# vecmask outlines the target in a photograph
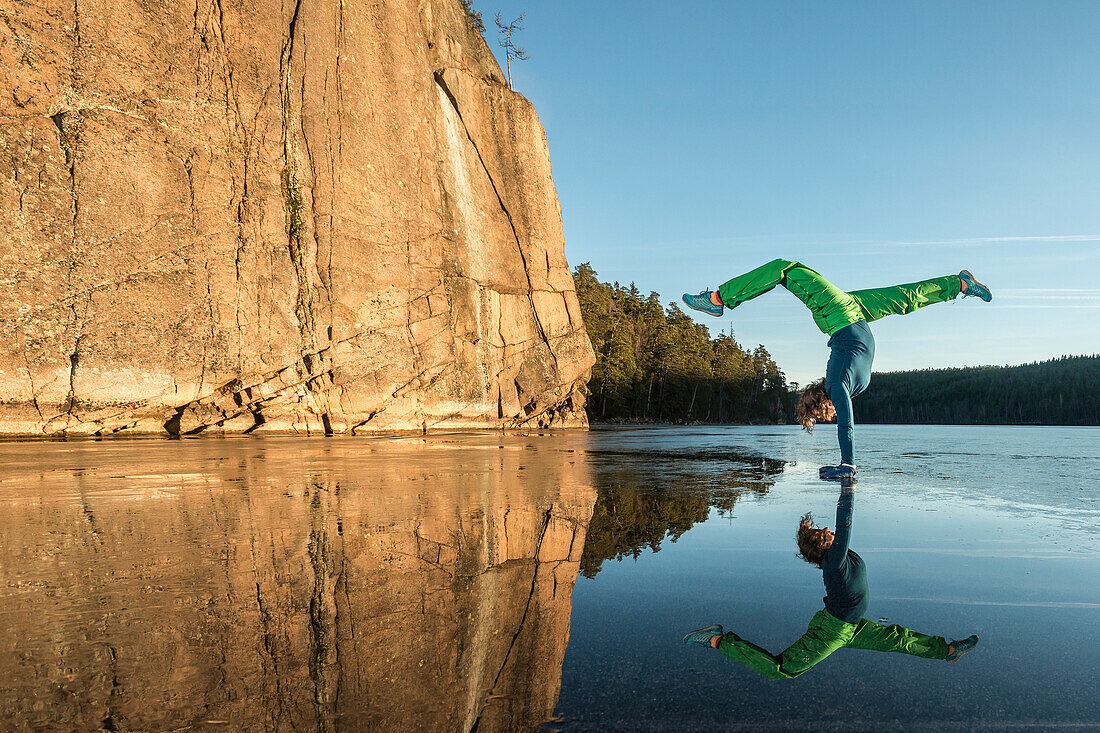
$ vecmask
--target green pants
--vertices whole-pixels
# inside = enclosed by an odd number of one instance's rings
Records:
[[[777,259],[725,283],[718,288],[719,295],[726,307],[733,308],[743,302],[763,294],[782,284],[809,308],[819,329],[828,335],[861,320],[874,321],[889,315],[910,313],[928,304],[952,300],[960,294],[961,280],[955,274],[912,283],[848,292],[839,289],[814,270],[798,262]]]
[[[843,647],[888,652],[897,652],[929,659],[944,660],[948,655],[949,646],[943,637],[925,635],[897,625],[881,625],[863,618],[857,626],[839,620],[822,609],[811,620],[805,634],[788,648],[776,656],[732,633],[726,633],[718,645],[718,652],[772,679],[789,679],[799,676],[837,650]]]

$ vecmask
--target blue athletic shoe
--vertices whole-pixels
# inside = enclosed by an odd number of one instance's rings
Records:
[[[711,290],[705,290],[698,294],[682,294],[682,300],[691,308],[703,312],[716,317],[720,317],[723,313],[724,305],[716,305],[710,300]]]
[[[683,637],[683,643],[688,644],[692,643],[707,647],[710,647],[710,641],[715,635],[719,636],[723,635],[723,626],[715,624],[689,633]]]
[[[974,278],[974,276],[967,270],[962,270],[959,274],[960,279],[966,283],[967,288],[960,293],[965,297],[971,296],[978,297],[986,302],[990,302],[992,299],[991,291],[985,286]]]
[[[972,635],[963,640],[953,641],[949,644],[954,647],[955,651],[946,658],[947,662],[952,664],[958,661],[961,656],[975,647],[979,640],[978,635]]]
[[[853,478],[856,472],[856,467],[848,464],[841,464],[836,466],[822,466],[819,470],[819,478],[826,480],[836,480],[849,479]]]

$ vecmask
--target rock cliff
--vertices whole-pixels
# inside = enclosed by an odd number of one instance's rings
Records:
[[[593,360],[564,253],[562,227],[544,132],[529,101],[507,88],[496,61],[456,0],[306,0],[241,2],[149,3],[138,0],[0,1],[0,433],[37,435],[276,430],[332,433],[446,427],[584,424],[583,387]]]

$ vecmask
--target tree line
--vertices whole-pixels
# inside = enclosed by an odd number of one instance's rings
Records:
[[[1100,355],[1066,357],[1016,366],[990,366],[881,373],[874,373],[868,390],[855,402],[857,420],[862,423],[1094,425],[1100,424]]]
[[[763,345],[749,351],[726,333],[712,339],[707,328],[695,322],[674,303],[663,307],[659,293],[642,294],[634,284],[602,283],[589,263],[575,267],[574,278],[586,329],[598,357],[589,383],[588,416],[592,422],[635,422],[792,423],[798,396]],[[857,421],[864,423],[1100,425],[1100,355],[1071,356],[1023,365],[935,369],[874,374],[869,389],[856,400]]]
[[[663,307],[659,293],[641,294],[637,287],[599,282],[596,271],[586,262],[574,268],[574,279],[584,321],[597,358],[589,384],[588,415],[593,422],[661,422],[768,423],[791,421],[797,396],[792,393],[781,370],[762,344],[749,352],[729,334],[711,338],[707,328],[695,322],[674,303]]]

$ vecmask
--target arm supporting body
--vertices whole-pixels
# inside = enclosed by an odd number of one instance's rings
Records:
[[[875,348],[873,336],[866,321],[859,321],[839,330],[830,338],[829,345],[831,351],[825,374],[825,388],[835,408],[839,443],[841,450],[841,462],[854,466],[854,416],[852,398],[863,392],[870,383]]]
[[[846,386],[840,382],[828,385],[828,393],[836,412],[836,417],[838,440],[841,453],[841,463],[855,466],[854,457],[854,422],[851,398]]]

